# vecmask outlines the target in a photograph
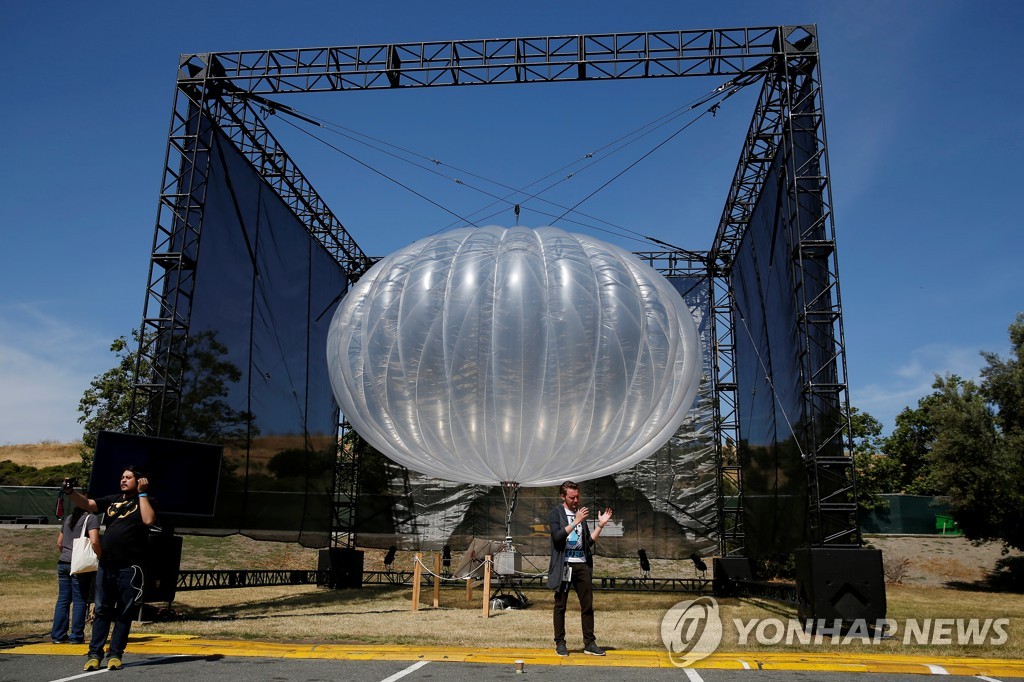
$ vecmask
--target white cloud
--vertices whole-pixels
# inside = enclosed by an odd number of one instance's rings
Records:
[[[77,422],[77,404],[90,379],[112,363],[108,352],[110,340],[102,341],[97,334],[75,328],[58,317],[44,313],[41,305],[24,303],[0,306],[0,444],[32,443],[47,440],[64,442],[76,440],[81,437],[81,427]]]
[[[851,403],[863,411],[867,412],[882,422],[886,433],[892,430],[896,415],[906,407],[915,407],[919,399],[932,392],[935,375],[956,374],[965,379],[977,380],[984,362],[977,349],[940,344],[931,344],[912,350],[903,364],[893,369],[884,382],[873,383],[851,390]]]
[[[978,373],[983,363],[977,348],[957,347],[939,344],[929,344],[912,351],[908,361],[896,370],[897,377],[910,381],[919,381],[927,378],[929,387],[934,379],[934,374],[957,374],[965,378],[974,378]]]

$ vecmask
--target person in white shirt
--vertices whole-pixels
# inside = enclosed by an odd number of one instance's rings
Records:
[[[584,653],[599,656],[605,655],[604,649],[597,645],[594,633],[594,618],[592,584],[593,572],[593,547],[604,527],[612,517],[612,510],[608,508],[598,515],[598,520],[592,530],[586,522],[591,513],[587,507],[579,508],[579,485],[572,481],[566,481],[558,488],[562,502],[551,510],[548,517],[552,546],[549,564],[547,586],[554,590],[554,609],[553,618],[556,653],[560,656],[569,656],[565,640],[565,616],[570,586],[576,591],[580,603]]]

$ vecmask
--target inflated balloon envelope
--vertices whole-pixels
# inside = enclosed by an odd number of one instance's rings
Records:
[[[620,471],[651,455],[675,433],[693,402],[700,380],[702,358],[697,331],[684,299],[664,277],[623,249],[592,238],[550,227],[540,228],[461,228],[421,240],[381,260],[352,287],[333,317],[328,340],[328,362],[333,389],[343,413],[357,432],[379,451],[411,470],[446,480],[485,485],[513,482],[523,486],[556,485],[567,479],[586,480]]]

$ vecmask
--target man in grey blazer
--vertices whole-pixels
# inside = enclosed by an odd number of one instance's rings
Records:
[[[610,508],[599,514],[597,524],[591,530],[587,522],[590,512],[587,507],[579,508],[579,487],[574,481],[566,481],[558,488],[562,503],[556,506],[549,512],[548,519],[552,544],[547,583],[549,588],[554,589],[554,609],[553,618],[556,653],[560,656],[569,656],[565,640],[565,617],[569,588],[574,588],[580,602],[584,650],[586,654],[604,656],[606,652],[596,644],[592,592],[593,547],[601,532],[613,515]]]

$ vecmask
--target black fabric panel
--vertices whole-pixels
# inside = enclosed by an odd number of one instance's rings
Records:
[[[797,274],[793,256],[796,237],[788,223],[786,208],[787,183],[781,153],[773,162],[732,268],[736,349],[735,357],[740,425],[739,459],[742,467],[745,547],[748,557],[787,552],[806,543],[807,481],[801,454],[807,418],[803,402],[796,280]]]
[[[214,338],[225,350],[220,359],[231,363],[238,372],[237,380],[224,383],[222,399],[227,404],[233,431],[242,430],[242,438],[232,433],[225,444],[225,466],[217,515],[210,523],[181,531],[218,534],[240,532],[255,538],[298,542],[314,548],[329,545],[334,452],[338,415],[330,387],[326,362],[326,335],[334,309],[346,287],[346,273],[219,131],[214,134],[189,338]],[[251,413],[252,420],[236,418]]]

